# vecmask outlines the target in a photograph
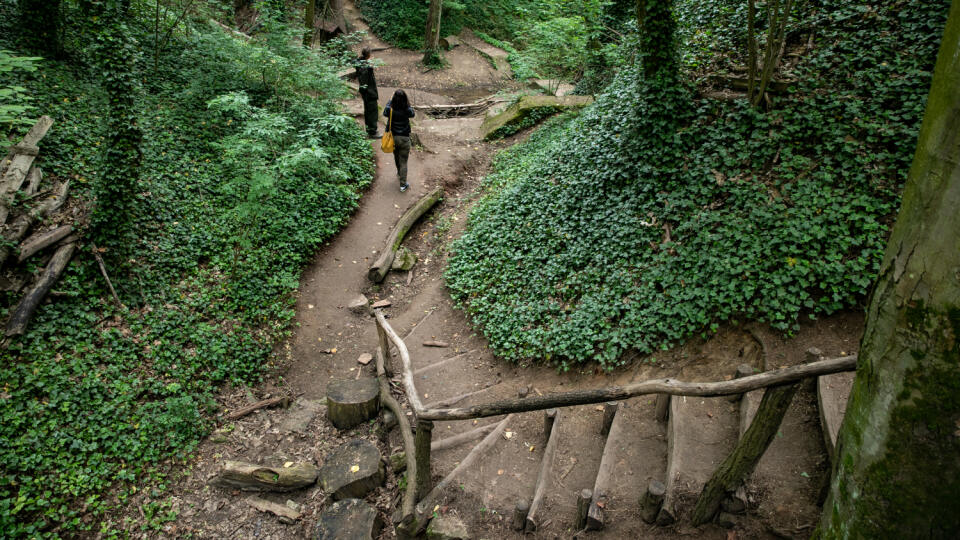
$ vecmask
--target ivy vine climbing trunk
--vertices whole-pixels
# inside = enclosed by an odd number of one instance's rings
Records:
[[[662,80],[672,85],[678,80],[678,62],[676,32],[676,22],[673,15],[673,8],[674,0],[637,0],[636,9],[644,74],[647,80]]]
[[[858,371],[837,444],[837,463],[817,538],[957,538],[960,534],[960,292],[960,152],[960,1],[953,1],[937,61],[914,160],[903,195],[903,201],[868,308],[866,328],[860,350]]]
[[[98,179],[94,185],[95,205],[91,218],[94,239],[100,246],[109,246],[108,251],[112,258],[119,259],[129,235],[133,201],[140,166],[142,134],[136,111],[136,95],[139,89],[134,70],[136,47],[127,24],[128,0],[81,0],[80,4],[89,29],[92,56],[108,99],[107,130]]]
[[[439,43],[441,27],[442,4],[442,0],[430,0],[428,15],[426,24],[424,44],[425,54],[424,52],[423,63],[427,65],[432,65],[441,61],[441,56]]]
[[[312,47],[315,23],[315,0],[306,0],[304,20],[304,30],[303,45],[306,47]]]
[[[48,56],[59,56],[61,51],[60,44],[60,0],[18,0],[21,14],[21,32],[24,45],[31,50],[44,53]]]

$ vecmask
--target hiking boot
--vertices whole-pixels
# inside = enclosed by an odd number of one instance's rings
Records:
[[[367,135],[368,139],[376,139],[382,137],[382,134],[378,133],[368,133]]]
[[[408,183],[405,183],[400,186],[400,191],[401,193],[404,192],[410,187]]]

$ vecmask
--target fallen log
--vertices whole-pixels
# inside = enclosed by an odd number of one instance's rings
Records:
[[[65,225],[52,230],[32,235],[21,243],[19,249],[18,263],[22,262],[31,256],[48,247],[58,242],[69,235],[73,229],[71,225]]]
[[[70,243],[60,247],[46,267],[42,275],[33,288],[21,300],[15,309],[7,324],[5,335],[9,337],[22,335],[35,312],[54,284],[59,279],[73,255],[76,248],[76,243]]]
[[[491,423],[460,434],[445,438],[431,443],[431,451],[437,451],[452,448],[480,437],[496,427],[497,423]]]
[[[383,281],[392,264],[397,250],[400,246],[404,237],[417,220],[437,203],[443,194],[443,188],[438,186],[413,205],[399,220],[387,240],[386,245],[376,262],[368,270],[368,278],[375,283]]]
[[[92,246],[92,252],[102,275],[103,276],[117,307],[122,308],[123,306],[115,290],[107,272],[105,264],[99,250],[94,243]]]
[[[48,131],[54,121],[49,116],[42,116],[20,143],[10,150],[16,153],[6,169],[0,181],[0,224],[5,223],[8,216],[10,207],[13,202],[13,194],[18,191],[27,177],[29,171],[38,153],[31,151]]]
[[[259,401],[236,410],[226,415],[224,419],[232,421],[239,419],[255,411],[275,406],[281,403],[284,408],[289,407],[290,401],[290,396],[279,396]]]
[[[540,524],[539,513],[542,507],[543,500],[547,485],[550,481],[550,474],[559,437],[559,425],[560,416],[559,411],[552,417],[545,417],[545,423],[550,425],[547,442],[541,462],[533,498],[526,517],[524,529],[526,533],[535,532]]]
[[[27,187],[24,191],[26,196],[31,197],[36,194],[43,177],[42,169],[39,167],[32,167],[28,174],[27,183]]]
[[[273,467],[238,461],[227,460],[224,464],[223,470],[210,481],[210,485],[231,489],[239,489],[245,491],[267,491],[284,492],[299,489],[313,485],[317,479],[319,471],[314,465],[307,463],[296,463],[289,467]]]
[[[616,401],[638,396],[661,393],[675,395],[709,397],[738,394],[761,388],[780,385],[811,377],[847,371],[856,370],[857,355],[845,356],[773,370],[734,380],[714,382],[687,382],[670,379],[653,379],[625,385],[598,389],[573,391],[541,396],[531,396],[521,399],[509,399],[468,407],[448,409],[426,409],[414,406],[415,413],[422,418],[443,421],[471,419],[559,407],[600,403],[606,401]],[[411,376],[405,385],[415,391]],[[409,367],[405,365],[405,378],[409,373]]]
[[[0,266],[6,261],[11,251],[10,245],[18,244],[25,236],[29,229],[38,221],[58,210],[65,202],[70,183],[65,181],[56,192],[42,201],[29,212],[21,215],[10,224],[3,235],[3,239],[7,245],[0,246]]]

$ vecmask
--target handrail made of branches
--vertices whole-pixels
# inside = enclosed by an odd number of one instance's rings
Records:
[[[414,382],[409,353],[403,341],[390,326],[380,309],[375,310],[377,324],[381,326],[398,350],[403,367],[402,381],[411,407],[417,419],[440,421],[475,419],[506,414],[544,410],[553,408],[602,403],[609,401],[619,401],[643,395],[656,394],[708,397],[743,394],[750,391],[773,386],[777,386],[811,377],[856,370],[857,355],[832,358],[770,371],[727,381],[709,382],[686,382],[668,378],[648,380],[621,386],[613,386],[599,389],[581,390],[515,399],[502,400],[468,407],[427,409],[420,402]]]

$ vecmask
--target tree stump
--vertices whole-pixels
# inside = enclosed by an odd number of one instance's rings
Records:
[[[593,491],[589,489],[582,489],[578,495],[577,502],[577,512],[575,526],[576,531],[585,529],[588,513],[593,496]]]
[[[666,490],[665,486],[662,482],[655,480],[651,480],[645,493],[641,501],[641,516],[644,522],[651,524],[655,522],[662,506]]]
[[[516,503],[511,524],[514,531],[523,531],[525,527],[527,517],[530,507],[529,501],[521,500]]]
[[[332,494],[334,499],[361,498],[383,483],[385,478],[385,468],[379,451],[376,446],[366,440],[356,439],[347,443],[328,455],[319,473],[321,485],[326,493]]]
[[[327,412],[329,420],[339,429],[349,429],[376,417],[379,409],[379,385],[376,378],[362,378],[333,381],[329,384],[327,391]]]
[[[378,538],[383,524],[375,508],[361,500],[352,498],[335,502],[321,514],[313,536],[313,540],[371,540]]]

